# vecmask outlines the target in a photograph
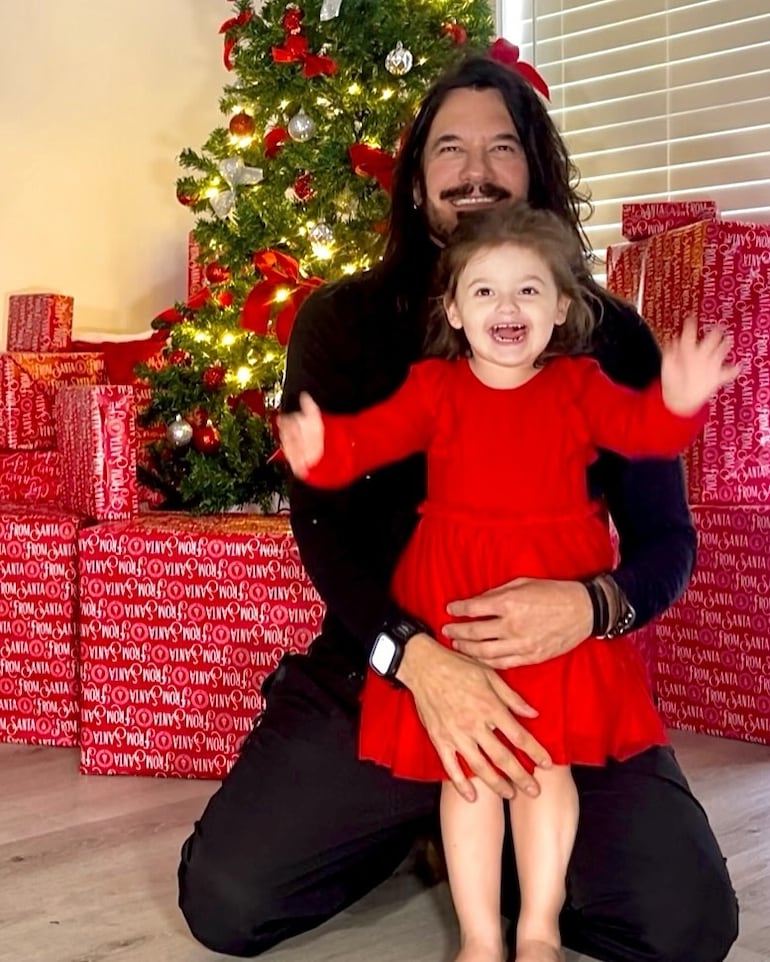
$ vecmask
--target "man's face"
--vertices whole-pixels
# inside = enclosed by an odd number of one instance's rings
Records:
[[[463,211],[484,209],[502,201],[527,199],[529,189],[529,173],[526,157],[514,124],[501,95],[496,89],[461,88],[451,91],[446,97],[433,120],[424,149],[422,165],[422,182],[414,187],[414,202],[424,209],[432,236],[442,244],[456,226],[458,214]]]

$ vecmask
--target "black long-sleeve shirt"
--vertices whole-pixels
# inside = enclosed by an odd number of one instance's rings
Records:
[[[303,563],[328,607],[323,632],[315,644],[356,669],[363,668],[375,636],[386,621],[402,614],[389,592],[390,576],[417,520],[416,508],[425,494],[425,461],[421,454],[378,470],[340,491],[320,491],[294,480],[291,491],[291,519]],[[377,273],[373,273],[322,288],[306,301],[298,315],[289,345],[283,397],[284,411],[297,410],[299,391],[308,391],[321,408],[332,413],[352,413],[388,397],[403,381],[410,365],[420,356],[422,332],[419,322],[394,310],[394,296]],[[613,575],[637,612],[637,625],[643,624],[665,609],[683,592],[693,569],[696,542],[685,495],[680,461],[629,461],[605,451],[588,472],[591,491],[605,498],[619,534],[622,560]],[[595,329],[593,354],[613,380],[641,388],[660,372],[660,354],[651,332],[634,310],[606,297],[601,320]]]

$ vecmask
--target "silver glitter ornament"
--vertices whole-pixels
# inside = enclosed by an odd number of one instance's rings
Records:
[[[193,430],[192,426],[188,421],[184,420],[180,414],[177,414],[174,420],[168,424],[166,431],[166,439],[175,447],[183,447],[191,443],[193,434]]]
[[[332,229],[324,222],[318,222],[309,232],[310,241],[314,244],[327,246],[333,242],[334,236]]]
[[[316,123],[304,110],[304,108],[300,108],[299,112],[290,119],[287,126],[288,132],[292,139],[299,142],[304,142],[312,138],[316,131]]]
[[[386,69],[393,75],[398,77],[403,76],[411,70],[413,65],[413,55],[408,49],[404,47],[402,42],[398,41],[395,48],[388,53],[385,60]]]

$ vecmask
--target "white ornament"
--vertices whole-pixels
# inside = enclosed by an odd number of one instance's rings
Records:
[[[413,65],[413,55],[408,49],[404,47],[402,42],[398,41],[395,48],[389,52],[385,60],[386,69],[395,76],[402,76],[408,73],[411,69]]]
[[[167,440],[175,447],[183,447],[187,445],[191,442],[193,434],[193,429],[190,423],[182,418],[181,414],[177,414],[174,420],[168,424],[166,431]]]
[[[304,142],[312,138],[316,131],[316,123],[304,110],[304,108],[300,108],[299,112],[290,119],[287,126],[288,132],[292,139],[299,142]]]
[[[321,22],[327,21],[336,18],[339,14],[342,0],[323,0],[320,13],[320,18]]]
[[[225,219],[232,211],[235,201],[235,191],[238,186],[252,186],[261,182],[263,178],[263,169],[245,166],[241,157],[234,156],[223,159],[218,166],[220,173],[227,183],[230,189],[220,192],[210,199],[211,206],[220,219]]]
[[[309,232],[309,236],[312,243],[315,244],[327,246],[333,242],[334,236],[332,229],[324,222],[318,222]]]

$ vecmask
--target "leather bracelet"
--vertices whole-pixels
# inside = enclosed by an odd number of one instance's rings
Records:
[[[595,578],[582,580],[581,582],[586,589],[592,606],[593,618],[593,622],[591,632],[592,637],[604,637],[610,628],[609,621],[609,604],[602,588]]]

